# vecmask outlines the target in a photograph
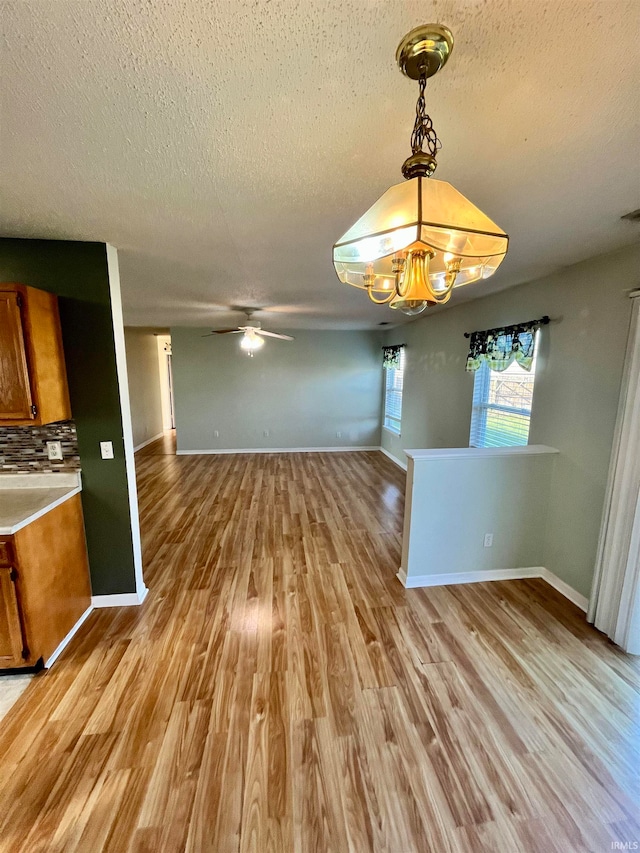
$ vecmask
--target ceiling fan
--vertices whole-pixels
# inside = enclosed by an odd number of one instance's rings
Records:
[[[244,309],[243,312],[247,318],[246,324],[233,328],[217,330],[212,330],[209,334],[201,336],[206,337],[214,335],[235,334],[242,334],[243,336],[240,342],[241,348],[246,351],[249,356],[253,357],[253,352],[263,346],[264,342],[263,337],[270,337],[291,342],[296,339],[292,336],[273,332],[262,329],[259,321],[251,320],[256,309]]]

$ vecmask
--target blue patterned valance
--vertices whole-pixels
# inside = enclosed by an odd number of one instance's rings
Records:
[[[400,367],[401,350],[406,345],[402,344],[400,345],[387,346],[383,347],[383,367],[386,369],[396,369]]]
[[[548,322],[548,317],[543,319],[506,327],[474,332],[470,334],[470,347],[466,365],[466,370],[471,372],[476,371],[485,361],[491,369],[499,372],[503,371],[515,360],[525,371],[530,371],[533,360],[535,344],[535,332],[541,324]]]

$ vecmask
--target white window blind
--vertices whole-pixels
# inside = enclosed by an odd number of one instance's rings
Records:
[[[537,333],[536,343],[531,371],[527,372],[514,361],[504,372],[492,371],[485,361],[475,373],[472,415],[470,435],[470,447],[493,447],[526,445],[528,441],[537,356]]]
[[[397,368],[385,368],[384,427],[400,436],[401,428],[402,396],[403,386],[403,377],[405,358],[405,351],[403,347],[400,351],[400,366]]]

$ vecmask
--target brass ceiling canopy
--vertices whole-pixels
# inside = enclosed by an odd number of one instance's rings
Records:
[[[410,31],[401,41],[396,52],[396,60],[402,73],[411,79],[418,80],[422,77],[429,78],[438,72],[446,63],[452,51],[454,42],[452,33],[446,26],[435,24],[425,24],[417,27]]]
[[[436,155],[441,145],[426,109],[425,94],[427,81],[446,64],[453,48],[453,37],[448,27],[438,24],[427,24],[415,28],[403,38],[396,52],[396,59],[402,73],[420,83],[411,143],[412,152],[401,167],[405,182],[389,188],[333,246],[333,261],[338,278],[343,282],[366,291],[371,300],[409,314],[421,313],[428,306],[447,303],[454,288],[490,277],[505,257],[509,240],[504,231],[451,185],[431,178],[437,166]]]

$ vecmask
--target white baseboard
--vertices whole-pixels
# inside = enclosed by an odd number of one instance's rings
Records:
[[[399,467],[405,471],[407,471],[407,462],[403,463],[388,451],[381,446],[377,449],[386,456]]]
[[[407,464],[402,462],[381,446],[337,446],[333,447],[257,448],[219,449],[177,450],[176,455],[208,455],[231,454],[262,454],[285,453],[341,452],[380,451],[403,470],[407,471]]]
[[[490,581],[507,580],[540,577],[542,569],[538,567],[515,569],[497,569],[493,570],[425,575],[408,577],[401,567],[396,576],[407,589],[415,588],[448,585],[463,584]]]
[[[410,589],[449,585],[534,578],[541,578],[586,613],[589,600],[544,567],[530,567],[515,569],[500,569],[468,572],[414,576],[408,577],[401,567],[396,575],[405,588]]]
[[[396,576],[401,583],[405,588],[414,588],[407,584],[407,575],[405,570],[400,566]]]
[[[177,455],[207,455],[230,454],[263,454],[286,453],[340,452],[369,451],[376,451],[380,449],[379,446],[339,446],[335,447],[314,447],[258,448],[214,449],[186,450],[176,450]]]
[[[164,431],[163,431],[149,439],[133,447],[135,453],[136,452],[164,436]]]
[[[583,611],[586,612],[588,608],[589,602],[588,598],[578,592],[554,574],[545,568],[542,567],[540,577]]]
[[[92,596],[92,606],[97,609],[99,608],[129,606],[136,606],[142,604],[148,593],[148,588],[144,587],[144,591],[140,594],[136,593],[130,593]]]
[[[44,662],[44,667],[49,668],[55,661],[63,651],[94,609],[92,603],[80,617],[65,637],[52,653]]]

